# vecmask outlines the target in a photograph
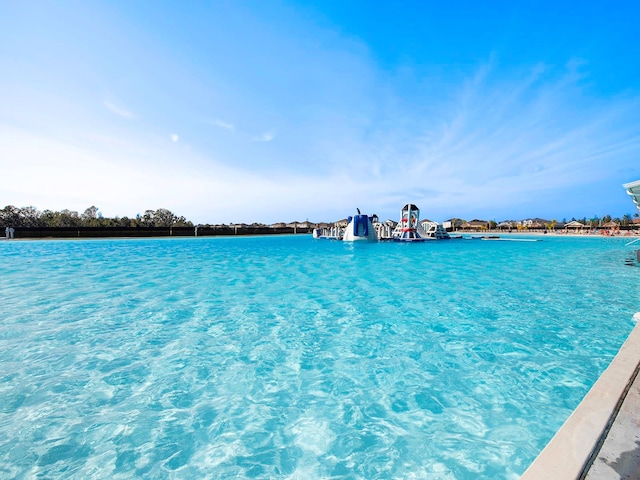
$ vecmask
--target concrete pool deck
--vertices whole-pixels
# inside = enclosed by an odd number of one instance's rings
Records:
[[[640,376],[638,372],[640,368],[640,313],[635,313],[636,325],[611,363],[560,429],[521,477],[521,480],[557,480],[583,479],[587,480],[640,479]]]

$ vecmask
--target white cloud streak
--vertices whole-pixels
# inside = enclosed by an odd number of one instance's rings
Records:
[[[103,102],[103,106],[108,110],[113,113],[121,117],[121,118],[130,119],[134,118],[136,116],[132,112],[116,103],[106,98]]]
[[[218,119],[215,119],[213,122],[214,125],[221,128],[228,130],[233,131],[235,130],[235,126],[231,123]]]
[[[272,141],[275,137],[275,134],[270,132],[266,132],[258,136],[253,137],[252,140],[255,142],[268,142]]]
[[[572,189],[611,177],[640,154],[640,99],[636,97],[600,99],[586,94],[582,83],[583,75],[576,75],[576,62],[569,62],[569,69],[559,72],[538,64],[527,73],[519,72],[507,75],[491,60],[454,93],[447,92],[452,100],[434,104],[426,118],[407,110],[390,117],[390,123],[407,123],[407,113],[414,127],[410,135],[404,131],[369,139],[371,146],[361,148],[368,153],[363,160],[346,160],[345,169],[362,172],[369,171],[372,178],[381,176],[387,180],[386,192],[413,193],[415,199],[443,216],[466,213],[508,215],[509,208],[515,211],[526,202],[532,210],[537,200],[540,215],[556,215],[562,206],[548,206],[543,199],[550,192],[563,192],[570,199]],[[597,201],[584,198],[584,204],[594,209]],[[387,149],[387,156],[381,161],[375,152]]]
[[[466,82],[431,98],[411,97],[409,102],[427,107],[407,108],[405,103],[393,101],[394,89],[379,90],[372,87],[364,99],[379,107],[366,109],[367,115],[377,110],[384,119],[350,115],[337,102],[328,115],[319,115],[309,124],[286,118],[278,127],[288,131],[267,150],[256,144],[274,140],[273,130],[254,137],[223,135],[208,143],[190,133],[191,149],[160,149],[158,139],[166,126],[150,126],[146,131],[117,132],[84,124],[68,135],[0,127],[0,155],[0,164],[7,187],[0,192],[0,204],[34,205],[39,208],[81,210],[95,204],[108,216],[133,215],[148,208],[168,208],[196,222],[211,223],[238,221],[336,220],[356,209],[394,219],[402,205],[410,200],[421,206],[424,216],[438,221],[452,216],[498,218],[518,217],[525,209],[537,216],[581,215],[569,205],[548,205],[539,200],[549,196],[571,199],[577,196],[574,189],[589,183],[596,183],[629,166],[640,154],[640,102],[635,96],[603,99],[588,95],[573,67],[560,73],[551,66],[539,65],[507,75],[493,59]],[[582,198],[587,214],[624,213],[597,211],[598,198]],[[252,112],[238,112],[247,125]],[[218,120],[220,129],[231,130],[231,124]],[[176,132],[168,136],[174,144],[181,140]],[[626,177],[618,183],[635,179]]]

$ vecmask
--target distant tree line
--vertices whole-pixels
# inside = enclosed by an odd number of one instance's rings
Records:
[[[32,206],[20,208],[9,205],[0,210],[0,226],[23,227],[100,227],[104,228],[115,227],[191,227],[195,225],[183,216],[178,216],[168,209],[148,210],[131,218],[125,216],[112,218],[104,217],[96,206],[88,207],[82,214],[65,209],[60,211],[45,210],[41,211]],[[572,218],[570,220],[577,220],[586,225],[595,228],[612,221],[626,227],[633,223],[633,218],[639,218],[639,213],[627,214],[619,218],[608,215],[580,219]],[[555,220],[543,224],[548,229],[554,229],[558,222]],[[498,224],[494,219],[487,222],[490,229],[495,229]],[[452,219],[458,226],[467,222],[461,219]],[[564,218],[562,224],[568,221]]]
[[[167,209],[147,210],[142,215],[138,214],[135,218],[123,217],[108,218],[103,216],[95,206],[88,207],[81,215],[77,212],[68,210],[54,211],[48,210],[40,211],[32,206],[20,208],[10,205],[0,210],[0,225],[15,227],[100,227],[104,228],[115,227],[193,227],[193,223]]]
[[[571,221],[576,220],[584,224],[595,228],[599,226],[613,221],[614,222],[619,224],[622,226],[628,226],[633,223],[633,218],[638,218],[640,214],[636,213],[634,215],[628,214],[623,215],[621,218],[617,217],[612,217],[609,215],[605,215],[602,217],[595,216],[591,218],[584,218],[580,219],[572,218]],[[566,223],[566,220],[563,221]]]
[[[621,217],[613,217],[610,215],[605,215],[601,217],[596,216],[589,218],[586,217],[580,218],[571,217],[570,221],[577,221],[587,226],[595,229],[611,222],[613,222],[623,227],[628,227],[634,224],[634,219],[640,218],[640,213],[626,214]],[[453,217],[450,221],[457,227],[462,227],[467,224],[475,222],[483,222],[487,224],[487,228],[492,229],[496,229],[500,224],[494,220],[472,220],[470,223],[463,219]],[[559,226],[562,227],[569,221],[565,218],[560,222],[554,219],[549,221],[538,219],[540,224],[537,228],[534,223],[533,229],[543,227],[549,230],[553,230]],[[504,222],[513,224],[515,229],[517,224],[518,229],[522,229],[531,228],[531,225],[527,225],[521,221],[509,220]]]
[[[593,228],[597,228],[610,222],[613,222],[622,226],[625,227],[629,226],[633,224],[633,219],[639,217],[638,213],[632,214],[626,214],[621,217],[613,217],[609,215],[605,215],[601,217],[595,216],[591,218],[584,217],[582,218],[578,218],[572,217],[570,221],[577,221],[589,227]],[[565,217],[562,221],[563,224],[567,223],[567,219]]]

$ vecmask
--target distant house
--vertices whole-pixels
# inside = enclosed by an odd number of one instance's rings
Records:
[[[335,222],[334,221],[334,226],[338,227],[345,228],[348,226],[348,222],[346,218]]]
[[[285,228],[287,227],[286,223],[282,222],[278,222],[271,225],[271,228]]]
[[[451,218],[451,219],[443,221],[442,225],[445,230],[450,231],[456,230],[462,227],[463,223],[464,223],[462,219],[456,218]]]
[[[483,220],[475,219],[463,225],[464,228],[467,228],[473,230],[487,230],[489,226],[489,222]]]
[[[525,227],[530,228],[544,228],[545,225],[551,223],[550,221],[540,218],[529,218],[531,219],[526,219],[521,221],[520,224]]]

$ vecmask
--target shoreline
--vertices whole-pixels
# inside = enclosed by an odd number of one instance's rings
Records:
[[[154,238],[199,237],[226,236],[224,237],[245,236],[280,235],[287,234],[300,235],[311,234],[315,227],[269,227],[235,226],[233,227],[88,227],[16,227],[13,239],[2,236],[0,240],[77,239],[100,238]],[[576,231],[560,230],[546,231],[514,230],[508,231],[496,229],[491,230],[483,229],[478,231],[458,230],[447,232],[451,235],[474,236],[497,236],[505,238],[513,237],[558,238],[563,237],[596,238],[619,238],[631,241],[640,238],[640,229],[615,231],[607,230],[594,230]]]
[[[450,234],[459,235],[493,235],[506,236],[510,235],[517,236],[529,236],[552,237],[569,237],[592,238],[612,238],[633,239],[640,238],[640,230],[630,233],[606,235],[599,232],[595,233],[585,233],[557,231],[544,233],[539,231],[535,232],[529,231],[518,231],[506,232],[498,230],[488,230],[479,232],[459,231],[449,232]]]

